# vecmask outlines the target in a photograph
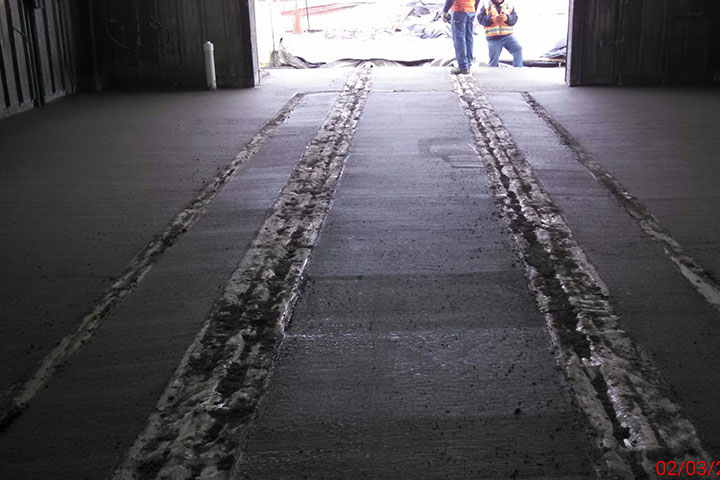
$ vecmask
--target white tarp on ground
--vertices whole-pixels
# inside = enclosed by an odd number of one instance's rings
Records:
[[[308,0],[308,7],[332,4],[349,7],[327,14],[310,16],[309,27],[306,16],[301,17],[302,33],[292,33],[292,15],[282,15],[283,9],[305,8],[305,0],[258,0],[256,4],[259,45],[261,64],[269,62],[274,47],[279,54],[277,58],[284,64],[301,68],[327,65],[331,66],[370,60],[396,62],[402,64],[431,63],[437,65],[448,65],[455,59],[449,25],[442,20],[440,14],[444,0]],[[516,27],[516,36],[523,46],[525,60],[542,59],[546,53],[564,42],[566,36],[568,0],[514,0],[520,18]],[[482,27],[476,24],[476,64],[487,63],[487,48]],[[505,51],[501,59],[508,61],[512,58]]]

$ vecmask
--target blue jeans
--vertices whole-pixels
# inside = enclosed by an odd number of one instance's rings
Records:
[[[456,59],[458,64],[458,68],[467,70],[471,66],[473,58],[473,25],[475,17],[475,13],[461,12],[452,12],[452,33]]]
[[[491,67],[497,67],[498,65],[499,58],[503,48],[507,49],[509,53],[513,56],[513,67],[523,67],[522,47],[512,34],[499,38],[488,38],[487,40],[489,51],[489,61],[488,65]]]

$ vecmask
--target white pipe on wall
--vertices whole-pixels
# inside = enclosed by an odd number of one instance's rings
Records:
[[[217,88],[215,67],[214,54],[214,46],[212,42],[208,41],[203,44],[203,48],[204,54],[207,85],[210,90],[216,90]]]

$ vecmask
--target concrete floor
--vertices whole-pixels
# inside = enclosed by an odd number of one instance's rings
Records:
[[[263,398],[238,456],[236,478],[593,478],[599,452],[553,354],[549,333],[528,288],[513,238],[495,206],[489,180],[475,151],[468,123],[445,69],[378,69],[334,201],[308,267],[303,288]],[[296,92],[310,92],[211,202],[197,222],[168,249],[134,290],[102,322],[90,341],[56,372],[23,413],[0,434],[2,479],[108,478],[119,465],[244,254],[345,82],[348,70],[271,71],[259,89],[209,92],[109,93],[80,95],[0,121],[1,280],[0,393],[26,380],[60,340],[72,331],[131,262]],[[561,69],[479,69],[474,75],[607,286],[616,310],[634,343],[647,353],[668,391],[697,429],[707,453],[720,460],[720,368],[715,349],[720,333],[720,314],[696,292],[662,250],[573,156],[521,95],[528,91],[596,160],[651,212],[713,278],[720,272],[720,91],[688,88],[566,88]]]

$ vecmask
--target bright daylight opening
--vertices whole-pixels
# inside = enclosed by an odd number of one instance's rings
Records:
[[[255,0],[259,62],[262,67],[285,67],[304,68],[352,66],[371,61],[377,65],[430,65],[441,66],[454,65],[455,60],[450,25],[442,19],[443,0]],[[519,18],[513,33],[522,46],[525,66],[564,66],[568,23],[568,0],[505,0],[515,6]],[[475,21],[475,39],[474,56],[476,65],[487,65],[488,53],[483,27]],[[506,50],[500,58],[501,65],[510,65],[513,59]],[[481,0],[480,5],[490,1]]]

